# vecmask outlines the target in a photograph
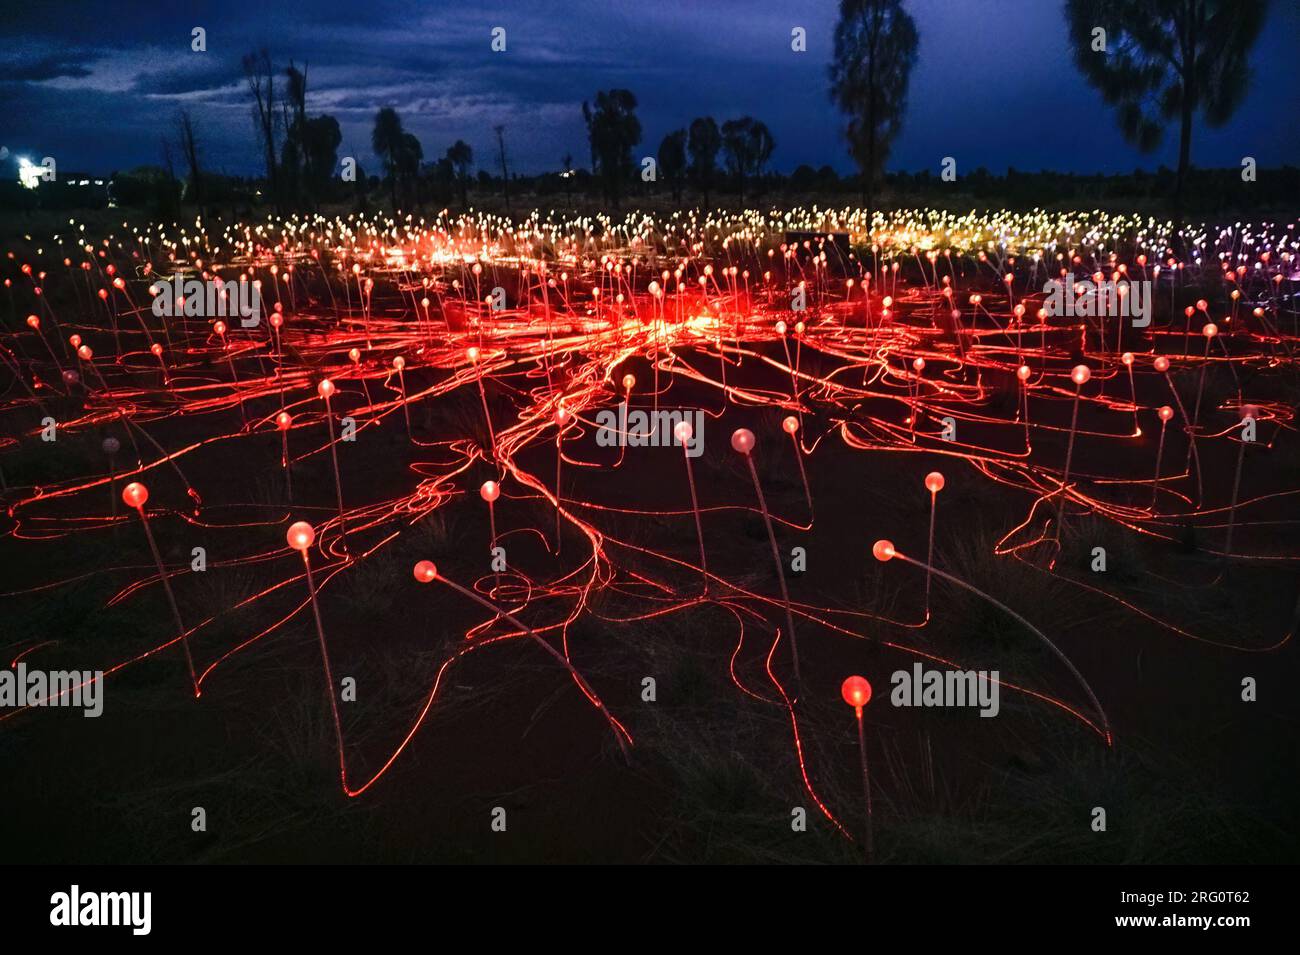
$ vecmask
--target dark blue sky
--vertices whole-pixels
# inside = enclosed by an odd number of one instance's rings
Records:
[[[277,65],[308,63],[308,111],[333,113],[344,128],[342,153],[373,169],[368,133],[377,107],[393,105],[433,159],[458,137],[470,142],[481,165],[496,161],[492,125],[504,122],[512,165],[525,173],[557,168],[566,151],[581,165],[589,161],[580,103],[601,88],[627,87],[636,94],[645,137],[635,155],[653,155],[663,134],[701,114],[723,119],[749,114],[767,122],[777,142],[772,167],[787,171],[802,163],[851,169],[840,134],[842,121],[827,98],[827,71],[838,4],[832,0],[590,0],[466,3],[377,0],[143,3],[15,2],[0,21],[0,144],[21,155],[52,156],[67,171],[103,172],[160,161],[160,137],[173,135],[176,111],[188,106],[199,125],[204,162],[232,174],[261,171],[239,57],[265,43]],[[1142,155],[1120,137],[1112,113],[1078,74],[1068,52],[1061,0],[905,0],[920,33],[919,61],[912,78],[906,122],[889,168],[937,170],[942,156],[956,156],[959,174],[978,167],[1114,172],[1176,164],[1176,140],[1171,134],[1155,153]],[[1300,2],[1275,0],[1254,56],[1255,74],[1247,99],[1228,125],[1215,131],[1197,122],[1192,161],[1201,166],[1235,166],[1248,154],[1264,166],[1300,162]],[[797,25],[807,29],[808,52],[791,52],[790,30]],[[508,52],[492,53],[490,31],[495,25],[507,29]],[[207,29],[207,53],[190,52],[190,29]]]

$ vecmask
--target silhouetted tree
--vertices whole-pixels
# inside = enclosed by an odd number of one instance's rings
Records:
[[[1247,55],[1262,30],[1268,0],[1106,0],[1067,0],[1066,12],[1076,65],[1108,104],[1118,108],[1119,125],[1125,137],[1143,151],[1153,150],[1164,137],[1161,121],[1178,117],[1180,125],[1179,160],[1174,190],[1175,204],[1180,208],[1189,166],[1194,113],[1200,111],[1208,125],[1219,126],[1229,119],[1243,99],[1251,76]],[[1096,49],[1099,39],[1104,49]]]
[[[286,70],[286,88],[282,104],[283,124],[285,135],[281,156],[281,172],[285,196],[294,206],[299,203],[303,189],[304,148],[302,138],[306,121],[305,105],[307,82],[305,68],[300,72],[292,61]]]
[[[504,125],[495,125],[494,130],[497,137],[499,149],[499,158],[502,174],[503,195],[507,216],[510,212],[509,187],[509,181],[504,142]]]
[[[300,134],[303,153],[306,180],[311,197],[317,202],[329,193],[330,181],[337,163],[337,151],[341,141],[341,132],[337,119],[329,114],[306,119]]]
[[[584,108],[594,160],[603,179],[607,194],[615,206],[619,205],[622,184],[629,178],[633,167],[631,152],[633,147],[640,143],[642,134],[641,125],[635,114],[637,103],[635,96],[626,89],[612,89],[596,93],[593,109],[584,102]]]
[[[685,129],[678,129],[666,135],[661,142],[658,151],[658,165],[665,178],[669,183],[674,201],[680,202],[682,187],[682,181],[686,168],[686,151],[687,133]]]
[[[254,100],[254,118],[264,156],[270,192],[278,208],[280,204],[280,192],[276,156],[277,152],[275,131],[277,114],[275,94],[274,75],[268,51],[264,47],[243,57],[242,63],[249,90]]]
[[[770,157],[774,147],[774,142],[769,130],[763,123],[748,116],[725,122],[722,128],[722,145],[726,155],[728,169],[737,178],[740,197],[744,201],[746,176],[758,176]]]
[[[384,107],[377,112],[372,133],[372,149],[376,156],[382,160],[388,173],[390,196],[394,213],[397,208],[397,166],[402,153],[404,132],[400,118],[392,107]]]
[[[418,138],[410,132],[403,132],[400,143],[396,160],[396,169],[405,205],[409,206],[413,200],[418,208],[420,200],[418,187],[419,181],[420,165],[423,159],[423,150]]]
[[[846,133],[851,153],[862,175],[862,193],[864,202],[869,208],[874,200],[875,183],[902,124],[911,72],[917,58],[918,36],[914,22],[898,0],[840,0],[840,17],[835,29],[833,61],[830,70],[832,100],[848,118]]]
[[[721,146],[721,137],[715,120],[710,116],[693,119],[689,129],[688,151],[691,157],[691,170],[703,195],[703,204],[706,208],[709,204],[709,191],[716,168],[717,156]]]
[[[450,204],[456,180],[455,166],[451,159],[445,156],[436,161],[431,171],[431,177],[436,187],[436,193],[440,201]]]
[[[597,166],[597,152],[595,143],[595,139],[592,132],[592,125],[594,117],[590,104],[585,100],[582,105],[582,110],[588,136],[589,143],[590,163],[593,176],[596,174]]]
[[[473,163],[473,153],[471,147],[462,140],[458,140],[446,151],[446,158],[454,169],[455,176],[458,181],[462,207],[467,207],[467,188],[469,176],[469,170]]]
[[[204,198],[197,140],[192,118],[188,110],[183,110],[179,113],[178,120],[181,149],[188,165],[190,173],[190,183],[193,201],[198,204],[201,211]]]

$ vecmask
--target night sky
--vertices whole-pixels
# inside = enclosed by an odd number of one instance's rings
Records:
[[[787,172],[802,163],[852,169],[826,88],[837,2],[697,0],[573,0],[569,2],[449,3],[331,0],[311,3],[235,0],[165,4],[58,2],[7,3],[0,29],[0,145],[21,156],[54,156],[62,171],[100,173],[160,162],[162,136],[174,137],[176,112],[188,106],[197,122],[205,165],[235,175],[261,172],[240,58],[256,46],[267,45],[278,68],[293,60],[308,67],[308,111],[335,114],[344,132],[340,155],[355,155],[369,172],[378,170],[368,144],[374,112],[393,105],[433,160],[459,137],[471,144],[478,165],[495,167],[494,124],[504,123],[512,168],[524,174],[557,169],[566,151],[583,167],[590,161],[580,103],[600,89],[625,86],[637,95],[644,136],[634,155],[653,155],[663,134],[703,114],[722,120],[750,113],[768,124],[777,142],[771,166]],[[1171,130],[1158,151],[1144,156],[1120,137],[1112,112],[1078,74],[1069,55],[1062,3],[1051,0],[905,0],[921,36],[904,129],[887,168],[937,171],[941,156],[956,156],[959,174],[978,167],[1118,172],[1176,164],[1176,136]],[[1199,166],[1236,166],[1249,154],[1263,167],[1298,161],[1297,91],[1300,87],[1300,3],[1275,0],[1253,58],[1255,73],[1248,96],[1231,122],[1216,131],[1197,123],[1192,160]],[[509,51],[494,54],[489,47],[492,27],[506,27]],[[190,52],[190,29],[207,29],[207,53]],[[793,26],[807,29],[807,53],[789,50]]]

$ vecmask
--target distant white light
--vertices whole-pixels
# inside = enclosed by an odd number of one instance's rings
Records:
[[[24,188],[33,189],[38,186],[44,171],[43,167],[34,165],[26,157],[18,157],[18,163],[19,181]]]

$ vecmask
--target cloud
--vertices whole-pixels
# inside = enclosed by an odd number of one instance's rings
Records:
[[[25,57],[20,51],[15,58],[0,60],[0,81],[19,82],[40,82],[65,77],[85,77],[90,75],[90,71],[84,64],[78,54],[64,52],[47,54],[34,57]]]

